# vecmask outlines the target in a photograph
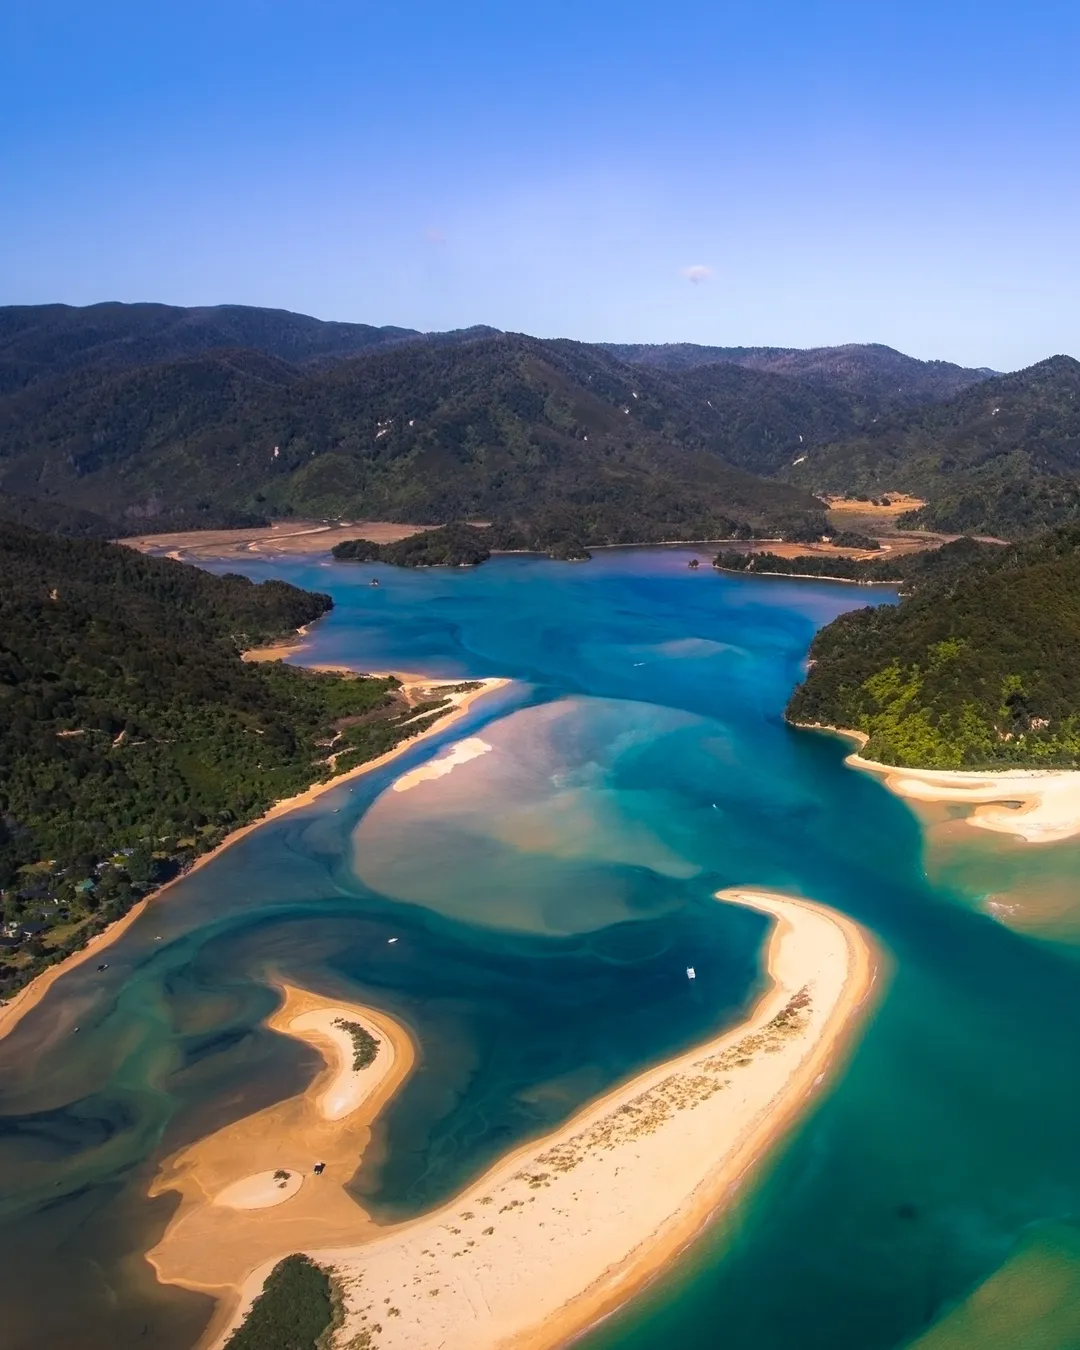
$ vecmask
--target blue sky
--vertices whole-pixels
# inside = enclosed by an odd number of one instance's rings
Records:
[[[1080,356],[1080,5],[1074,0],[908,0],[652,0],[499,0],[296,0],[13,1],[0,7],[0,304],[113,299],[273,305],[331,318],[439,329],[477,324],[592,340],[805,345],[881,340],[913,354],[1011,370],[1061,350]]]

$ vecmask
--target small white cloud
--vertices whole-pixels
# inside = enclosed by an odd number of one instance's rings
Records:
[[[714,274],[712,268],[703,264],[693,264],[680,269],[680,275],[691,283],[696,285],[711,280]]]

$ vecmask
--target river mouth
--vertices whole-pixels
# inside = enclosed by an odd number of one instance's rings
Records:
[[[1072,1015],[1080,977],[1069,949],[1023,935],[969,904],[959,872],[927,874],[919,819],[875,780],[843,766],[844,744],[786,728],[780,716],[814,630],[844,609],[889,600],[854,588],[690,573],[679,550],[606,553],[581,568],[528,558],[496,559],[471,572],[392,573],[371,589],[362,569],[303,558],[251,564],[253,577],[272,575],[333,592],[338,606],[296,659],[514,682],[445,736],[247,837],[152,907],[113,948],[107,972],[72,971],[0,1048],[1,1299],[0,1347],[191,1347],[211,1316],[208,1297],[158,1284],[143,1257],[165,1231],[176,1199],[146,1196],[160,1161],[191,1142],[304,1089],[321,1068],[315,1051],[266,1029],[278,979],[385,1012],[410,1029],[420,1065],[382,1116],[350,1189],[381,1223],[438,1205],[517,1143],[543,1133],[612,1086],[740,1021],[759,993],[765,921],[712,900],[721,886],[766,886],[814,898],[855,918],[877,936],[892,967],[889,988],[854,1056],[728,1223],[717,1226],[666,1281],[594,1334],[595,1346],[646,1347],[669,1335],[704,1350],[721,1323],[732,1347],[862,1350],[902,1345],[1008,1259],[1028,1225],[1080,1206],[1080,1167],[1067,1130],[1080,1060]],[[491,747],[402,792],[393,783],[470,737]],[[769,1296],[783,1268],[786,1299]]]

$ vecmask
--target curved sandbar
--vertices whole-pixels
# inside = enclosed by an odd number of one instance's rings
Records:
[[[324,1060],[324,1067],[302,1094],[248,1116],[179,1151],[162,1165],[148,1194],[179,1193],[180,1203],[159,1244],[146,1255],[162,1281],[215,1294],[222,1300],[209,1334],[232,1313],[239,1288],[254,1264],[309,1242],[352,1242],[366,1231],[378,1232],[345,1189],[371,1140],[373,1121],[413,1068],[416,1051],[406,1031],[385,1013],[282,985],[283,1003],[267,1023],[272,1029],[311,1044]],[[362,1025],[378,1042],[372,1063],[354,1070],[354,1041],[338,1020]],[[316,1163],[326,1164],[321,1175],[314,1172]]]
[[[1015,836],[1031,843],[1057,842],[1080,834],[1080,770],[1007,769],[984,771],[962,771],[907,768],[865,759],[857,752],[847,756],[846,764],[883,775],[886,786],[902,797],[923,802],[959,803],[973,807],[965,822],[974,827]],[[839,728],[819,728],[853,739],[863,748],[869,739],[863,732]]]
[[[337,1274],[346,1316],[333,1345],[365,1344],[375,1350],[537,1350],[556,1345],[629,1297],[692,1239],[780,1135],[835,1061],[872,986],[877,966],[869,942],[854,922],[816,904],[769,893],[729,889],[718,898],[757,909],[775,920],[766,951],[771,987],[744,1025],[639,1076],[585,1109],[559,1130],[514,1152],[448,1205],[416,1221],[330,1249],[305,1241],[303,1248]],[[232,1325],[238,1322],[275,1262],[287,1249],[282,1247],[247,1279]]]
[[[427,738],[439,733],[463,717],[478,699],[510,684],[506,678],[487,678],[468,682],[480,687],[446,695],[451,708],[429,727],[400,742],[384,754],[324,781],[314,784],[302,793],[278,802],[262,816],[234,831],[214,849],[198,857],[187,872],[167,883],[140,901],[121,918],[90,940],[87,945],[44,971],[0,1007],[0,1040],[10,1034],[24,1017],[40,1003],[54,983],[70,970],[94,958],[124,934],[141,915],[148,905],[157,901],[194,871],[206,865],[222,852],[258,828],[292,811],[308,805],[330,790],[382,767]],[[437,688],[455,682],[409,676],[405,685]],[[331,667],[337,670],[351,669],[347,667]]]

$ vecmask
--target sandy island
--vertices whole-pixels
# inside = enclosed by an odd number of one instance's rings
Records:
[[[234,831],[214,849],[198,857],[187,871],[141,900],[121,918],[93,938],[83,947],[58,964],[49,967],[0,1007],[0,1040],[10,1034],[24,1017],[40,1003],[54,983],[69,971],[94,958],[123,935],[138,919],[149,904],[157,902],[173,887],[254,830],[269,822],[317,800],[320,796],[344,783],[384,766],[426,738],[433,736],[464,717],[474,703],[485,695],[508,685],[511,681],[501,678],[488,678],[467,682],[478,687],[446,695],[451,706],[429,727],[404,740],[384,754],[324,781],[314,784],[304,792],[278,802],[264,815]],[[448,681],[411,675],[399,676],[406,690],[436,689],[465,681]],[[347,671],[352,668],[338,666],[331,669]]]
[[[764,1156],[840,1058],[874,983],[877,961],[866,937],[853,921],[814,903],[757,891],[729,890],[718,898],[752,907],[775,920],[766,948],[770,987],[746,1023],[646,1072],[587,1107],[556,1131],[513,1152],[445,1207],[393,1228],[378,1228],[344,1191],[307,1182],[287,1204],[259,1212],[257,1228],[243,1215],[191,1204],[195,1188],[209,1195],[227,1179],[220,1169],[208,1186],[204,1150],[215,1158],[222,1147],[203,1140],[173,1165],[154,1190],[185,1185],[185,1205],[151,1258],[162,1279],[221,1293],[223,1306],[202,1344],[219,1347],[246,1311],[276,1259],[301,1249],[334,1271],[346,1306],[333,1346],[363,1345],[371,1350],[538,1350],[561,1343],[627,1299],[679,1252],[732,1196],[753,1164]],[[284,1130],[292,1111],[312,1111],[311,1093],[260,1114],[261,1168],[271,1145],[266,1117],[276,1112],[277,1156],[292,1157]],[[315,1193],[336,1205],[333,1215],[309,1210]],[[252,1129],[245,1120],[222,1133],[231,1139]],[[324,1234],[340,1223],[342,1236],[328,1242]],[[231,1299],[222,1285],[236,1281]],[[219,1226],[206,1226],[213,1210]]]
[[[906,768],[865,759],[857,751],[846,758],[846,764],[884,775],[885,785],[902,797],[923,802],[957,803],[973,807],[965,822],[974,827],[1015,836],[1033,844],[1057,842],[1080,834],[1080,770],[1007,769],[987,771],[961,771]],[[863,748],[869,739],[863,732],[839,728],[817,727],[854,740]]]
[[[150,1196],[179,1192],[180,1204],[161,1241],[147,1256],[161,1280],[224,1296],[220,1319],[236,1304],[236,1288],[255,1263],[291,1244],[294,1249],[316,1233],[321,1241],[353,1241],[365,1225],[364,1215],[344,1189],[370,1141],[372,1122],[412,1069],[416,1052],[407,1031],[387,1015],[286,985],[279,985],[284,1002],[268,1021],[271,1029],[311,1044],[325,1064],[304,1093],[239,1120],[165,1160],[150,1188]],[[360,1070],[354,1069],[354,1043],[341,1022],[359,1023],[378,1041],[373,1062]]]

